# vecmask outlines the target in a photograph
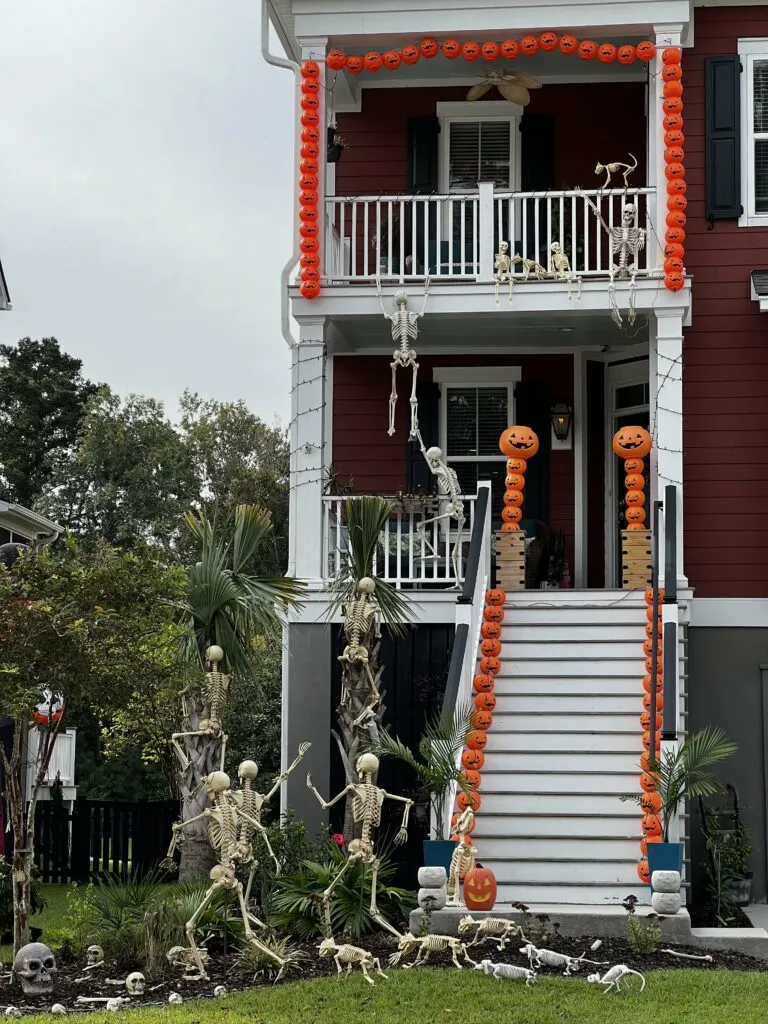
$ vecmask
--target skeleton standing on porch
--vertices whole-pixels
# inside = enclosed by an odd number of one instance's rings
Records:
[[[618,327],[622,327],[622,318],[616,302],[615,291],[615,278],[630,280],[630,290],[627,320],[630,326],[635,322],[635,312],[636,277],[638,272],[637,261],[639,253],[645,246],[646,230],[635,225],[637,209],[633,203],[623,206],[621,226],[611,227],[607,224],[598,208],[586,194],[584,199],[598,218],[603,228],[609,236],[611,249],[609,297],[612,318]]]
[[[457,526],[451,557],[456,587],[461,585],[461,548],[466,517],[457,475],[454,469],[448,466],[442,451],[439,447],[434,446],[427,449],[418,430],[416,435],[423,455],[431,472],[437,479],[439,504],[442,510],[438,515],[424,520],[418,524],[417,532],[423,540],[426,548],[433,557],[437,557],[437,551],[426,535],[425,528],[429,525],[445,520],[455,519]]]
[[[386,319],[390,321],[392,340],[398,343],[398,347],[393,353],[393,360],[390,365],[392,377],[392,386],[389,402],[389,421],[388,434],[392,437],[395,433],[395,414],[397,398],[396,383],[397,368],[412,369],[412,385],[410,399],[411,416],[410,439],[416,438],[418,432],[418,413],[416,391],[419,365],[417,361],[417,352],[410,345],[418,338],[418,320],[424,316],[429,290],[429,278],[425,280],[424,301],[421,312],[415,313],[408,310],[408,296],[404,290],[398,290],[393,298],[396,309],[394,313],[387,313],[383,303],[380,280],[377,276],[377,290],[382,313]]]
[[[392,841],[399,846],[407,839],[408,820],[413,801],[408,798],[391,794],[373,784],[373,778],[379,768],[379,759],[371,753],[364,753],[357,759],[356,769],[361,781],[347,786],[329,801],[325,801],[312,783],[311,774],[307,775],[307,785],[325,811],[351,793],[353,797],[352,813],[355,824],[363,826],[360,838],[351,840],[348,845],[348,859],[322,894],[323,915],[328,937],[332,937],[331,903],[334,890],[350,867],[358,861],[372,869],[371,886],[370,916],[381,926],[397,937],[402,937],[379,911],[377,904],[377,888],[380,859],[376,856],[373,843],[374,833],[381,823],[381,809],[385,799],[397,801],[405,805],[400,829]]]

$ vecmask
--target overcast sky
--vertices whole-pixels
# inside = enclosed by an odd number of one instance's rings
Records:
[[[122,394],[137,392],[160,397],[174,414],[175,400],[185,387],[219,399],[243,399],[264,419],[289,418],[289,354],[279,330],[279,270],[289,255],[294,171],[292,161],[292,75],[267,66],[260,57],[260,0],[0,0],[0,253],[14,308],[0,315],[0,342],[11,343],[22,337],[57,336],[64,350],[83,359],[85,374]]]

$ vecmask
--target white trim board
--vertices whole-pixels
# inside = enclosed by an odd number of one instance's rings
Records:
[[[768,38],[740,38],[737,42],[737,52],[742,64],[742,72],[740,86],[740,146],[742,213],[738,220],[739,227],[768,227],[768,213],[757,212],[755,208],[755,174],[754,143],[756,134],[763,140],[767,133],[756,133],[753,127],[754,93],[753,86],[753,60],[758,59],[768,60]]]
[[[693,598],[690,603],[690,627],[747,628],[768,628],[768,598]]]
[[[461,365],[463,366],[433,367],[433,383],[454,384],[472,386],[481,386],[499,383],[516,383],[522,380],[521,367],[517,366],[489,366]]]

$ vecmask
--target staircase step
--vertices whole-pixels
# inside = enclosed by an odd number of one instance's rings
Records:
[[[510,861],[540,862],[572,862],[576,859],[587,861],[624,861],[631,863],[640,856],[639,847],[641,836],[638,817],[636,830],[637,834],[624,837],[596,837],[585,831],[582,835],[562,838],[521,836],[516,834],[502,837],[481,836],[477,828],[473,834],[473,840],[479,849],[482,863]]]
[[[521,713],[551,714],[576,714],[590,716],[597,714],[635,714],[640,732],[639,718],[642,711],[642,686],[638,685],[638,692],[634,694],[625,694],[610,692],[603,692],[593,695],[576,695],[541,693],[537,695],[521,695],[513,689],[495,692],[496,706],[494,714]]]
[[[507,654],[502,653],[502,667],[496,679],[527,678],[586,678],[600,679],[600,686],[604,678],[633,678],[640,684],[644,671],[644,657],[641,646],[638,647],[638,654],[632,657],[595,660],[587,656],[580,656],[577,650],[572,651],[569,657],[565,652],[561,660],[550,657],[538,659],[522,659],[519,654],[512,654],[511,647]]]
[[[542,712],[510,712],[498,711],[494,713],[494,722],[489,735],[495,731],[498,726],[504,727],[513,725],[516,731],[581,732],[588,728],[595,732],[610,733],[617,731],[629,733],[636,730],[639,738],[639,709],[624,713],[605,713],[595,712],[588,714],[579,712],[554,714],[548,711]]]
[[[596,680],[593,676],[569,677],[558,674],[554,674],[548,677],[512,676],[500,673],[496,678],[495,693],[497,697],[508,694],[537,696],[538,695],[593,695],[600,696],[610,693],[633,696],[641,703],[643,693],[641,672],[637,672],[631,675],[621,676],[612,678],[606,677]]]
[[[639,857],[639,847],[634,860],[631,855],[626,859],[587,859],[579,856],[578,843],[574,843],[573,858],[567,861],[537,860],[520,859],[506,860],[483,857],[482,863],[493,870],[499,886],[542,882],[551,884],[576,883],[622,887],[626,885],[628,893],[633,888],[640,885],[636,870],[636,862]]]
[[[587,766],[589,771],[608,773],[629,771],[636,775],[641,771],[638,765],[640,753],[640,746],[637,742],[632,748],[615,752],[589,753],[567,753],[560,751],[541,752],[517,751],[510,752],[496,747],[488,753],[486,749],[486,765],[482,773],[483,781],[481,792],[486,791],[485,780],[492,777],[504,776],[508,771],[550,772],[554,770],[566,774],[577,772]]]
[[[640,905],[650,905],[650,888],[641,884],[635,873],[635,879],[630,885],[622,885],[598,883],[591,885],[581,882],[569,884],[563,882],[554,884],[539,883],[505,883],[498,886],[498,903],[520,902],[528,906],[539,903],[590,905],[618,905],[626,895],[633,894],[637,897]]]
[[[541,788],[537,791],[491,792],[484,790],[482,794],[482,805],[478,814],[478,823],[492,816],[536,815],[551,816],[558,818],[585,815],[637,819],[638,807],[630,801],[621,801],[619,796],[632,791],[632,787],[618,787],[612,794],[602,793],[598,796],[591,792],[581,792],[563,793]],[[499,831],[494,824],[494,831]]]
[[[642,642],[645,638],[644,628],[646,620],[636,617],[632,622],[618,623],[607,622],[601,617],[599,621],[593,621],[585,623],[573,622],[561,622],[559,618],[554,622],[543,619],[539,621],[518,621],[519,612],[515,612],[511,617],[507,617],[502,625],[501,643],[540,643],[553,646],[584,641],[609,643],[622,642]]]
[[[560,794],[566,803],[570,794],[617,795],[633,792],[638,788],[637,778],[639,771],[630,765],[626,770],[606,775],[600,771],[564,772],[557,770],[532,772],[525,770],[515,770],[503,772],[483,771],[481,793],[484,799],[492,794],[505,794],[512,797],[522,793],[547,793]]]
[[[485,801],[477,818],[473,838],[482,843],[481,849],[484,855],[487,842],[499,839],[534,836],[540,841],[548,838],[574,840],[587,836],[591,839],[620,839],[633,838],[639,831],[638,807],[629,803],[623,806],[630,808],[631,813],[616,814],[595,816],[593,811],[576,814],[569,808],[560,815],[517,812],[497,815],[487,812]]]
[[[487,767],[492,768],[494,758],[498,755],[525,752],[537,753],[544,752],[555,756],[559,753],[586,755],[636,749],[638,762],[641,750],[639,729],[633,723],[624,731],[595,732],[594,729],[569,731],[545,729],[534,731],[524,727],[514,728],[515,716],[496,717],[492,728],[488,733],[488,743],[485,753]],[[546,725],[546,719],[542,719],[541,724]],[[579,720],[577,725],[583,725],[583,721]]]
[[[502,650],[501,657],[502,661],[528,662],[545,660],[557,663],[588,659],[597,661],[602,660],[619,661],[634,660],[642,664],[644,660],[643,645],[646,636],[641,630],[635,637],[628,640],[602,642],[588,640],[583,638],[578,641],[573,640],[569,643],[548,643],[545,639],[534,642],[521,642],[510,640],[503,636],[501,642]]]

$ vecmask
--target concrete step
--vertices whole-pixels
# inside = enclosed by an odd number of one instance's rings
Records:
[[[589,832],[584,832],[582,837],[574,836],[563,838],[512,835],[500,837],[481,837],[477,828],[473,834],[473,840],[477,846],[482,863],[510,861],[521,862],[573,862],[576,857],[584,861],[621,861],[634,862],[640,855],[639,846],[641,835],[638,817],[636,834],[623,837],[595,837]],[[588,827],[589,822],[581,823]]]
[[[634,775],[639,775],[640,743],[635,743],[632,747],[616,752],[591,753],[586,756],[583,752],[575,753],[565,753],[561,751],[538,752],[520,751],[507,751],[502,748],[486,749],[485,765],[482,772],[483,783],[480,792],[485,792],[488,788],[485,783],[488,778],[503,776],[509,771],[548,772],[555,770],[564,774],[571,774],[587,768],[590,772],[610,773],[619,772],[630,772]]]
[[[632,894],[637,897],[639,906],[650,905],[651,899],[650,887],[641,885],[635,873],[635,881],[628,884],[604,883],[587,884],[579,882],[569,883],[515,882],[499,884],[497,891],[499,901],[506,903],[519,902],[529,906],[536,903],[579,904],[603,906],[619,905],[627,895]]]
[[[607,775],[599,770],[566,773],[553,768],[549,772],[520,770],[509,770],[497,773],[487,770],[483,770],[481,793],[484,799],[494,794],[508,794],[511,798],[524,793],[545,793],[560,794],[565,805],[570,794],[584,794],[614,796],[630,793],[637,789],[639,769],[634,768],[628,760],[629,766],[626,770]]]
[[[634,694],[615,693],[611,690],[604,690],[598,694],[590,695],[553,694],[547,691],[531,695],[518,693],[514,687],[495,692],[496,702],[495,714],[515,713],[560,714],[581,714],[587,716],[598,714],[635,714],[640,729],[639,717],[642,712],[642,686],[638,686],[638,692]]]
[[[487,813],[485,802],[476,820],[476,827],[472,835],[483,845],[479,847],[484,853],[488,841],[518,837],[535,836],[540,841],[547,838],[574,840],[587,836],[591,839],[614,839],[639,837],[639,809],[631,804],[626,804],[634,813],[602,814],[596,817],[593,811],[576,814],[568,807],[559,816],[533,813],[497,814]]]

